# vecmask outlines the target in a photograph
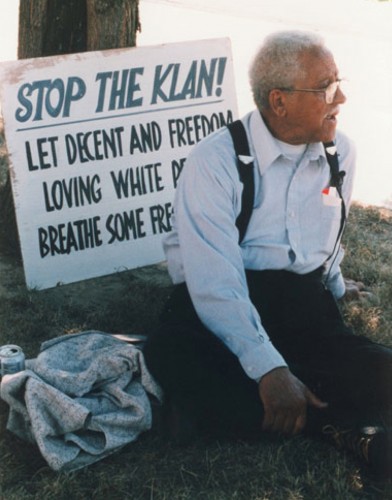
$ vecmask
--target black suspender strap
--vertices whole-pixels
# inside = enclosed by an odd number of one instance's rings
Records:
[[[255,192],[254,183],[253,161],[246,164],[241,159],[242,156],[250,156],[250,151],[245,129],[240,119],[231,123],[227,126],[232,138],[237,158],[237,166],[240,180],[243,184],[243,187],[241,203],[241,211],[236,220],[236,225],[239,231],[239,243],[241,243],[245,235],[253,209]]]
[[[253,160],[249,163],[244,163],[241,159],[242,156],[249,157],[250,153],[248,141],[245,129],[241,120],[237,120],[227,125],[232,138],[237,158],[237,166],[240,180],[244,185],[242,194],[241,205],[241,210],[236,220],[236,225],[239,231],[239,243],[241,243],[245,235],[253,209],[255,192],[254,183],[254,175]],[[345,172],[339,170],[339,162],[335,144],[332,142],[324,143],[324,147],[331,174],[330,186],[335,187],[341,200],[341,219],[340,226],[335,246],[331,256],[335,253],[336,246],[343,232],[346,218],[346,209],[342,193],[342,185]]]
[[[334,142],[327,142],[329,143],[324,143],[324,147],[331,174],[330,186],[335,187],[341,200],[341,217],[340,226],[336,242],[335,247],[341,236],[342,235],[346,219],[346,209],[345,204],[342,193],[342,186],[345,172],[339,170],[339,163],[338,156]],[[335,248],[332,254],[333,255]]]

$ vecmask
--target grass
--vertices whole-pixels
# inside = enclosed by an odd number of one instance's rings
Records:
[[[301,436],[291,439],[267,438],[261,443],[201,441],[188,448],[177,447],[164,441],[154,429],[117,453],[89,467],[67,475],[52,472],[34,446],[26,444],[5,430],[8,413],[8,406],[0,400],[0,498],[5,500],[52,499],[61,500],[108,499],[193,499],[224,500],[228,499],[259,500],[324,500],[381,499],[392,498],[392,491],[361,476],[355,463],[326,444],[313,441]],[[11,342],[22,346],[28,358],[35,357],[42,341],[62,334],[92,329],[114,332],[130,332],[146,334],[156,325],[159,312],[171,288],[164,267],[156,266],[42,291],[26,291],[20,259],[10,252],[3,232],[0,238],[0,345]],[[392,346],[392,270],[391,265],[392,213],[379,209],[353,206],[344,239],[346,248],[345,274],[354,279],[362,280],[373,294],[371,299],[343,305],[344,315],[359,332]]]

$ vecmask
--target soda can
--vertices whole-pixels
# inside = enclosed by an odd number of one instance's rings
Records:
[[[25,358],[24,354],[22,350],[19,346],[15,345],[5,345],[0,347],[0,358],[1,376],[8,374],[12,374],[16,373],[25,369]]]

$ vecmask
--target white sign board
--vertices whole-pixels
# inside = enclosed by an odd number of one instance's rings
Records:
[[[0,64],[0,88],[7,145],[9,153],[13,193],[27,287],[32,288],[45,288],[151,264],[164,260],[161,242],[163,235],[169,231],[173,197],[178,177],[190,148],[209,133],[237,118],[232,58],[229,39],[217,39],[158,46],[115,50],[16,61]]]

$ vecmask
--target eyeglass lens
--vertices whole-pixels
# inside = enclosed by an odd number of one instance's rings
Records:
[[[334,100],[335,96],[341,82],[340,80],[333,82],[326,88],[325,92],[326,102],[327,104],[331,104]]]

